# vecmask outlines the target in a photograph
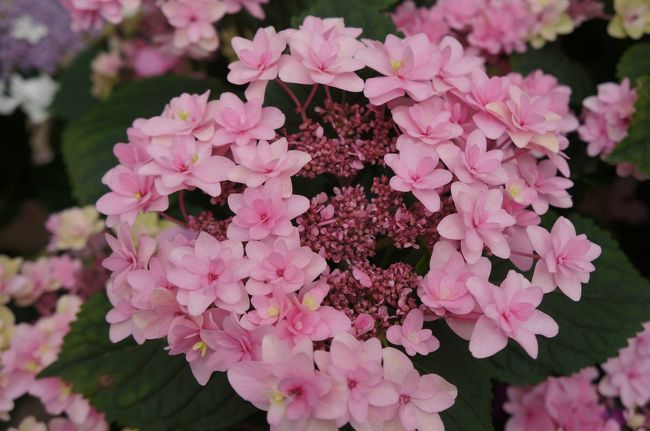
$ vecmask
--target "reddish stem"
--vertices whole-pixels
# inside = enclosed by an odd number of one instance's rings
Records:
[[[185,226],[185,224],[179,220],[175,218],[170,216],[167,214],[163,212],[159,212],[159,215],[163,218],[169,221],[177,224],[183,226]]]
[[[327,99],[330,102],[332,102],[332,98],[329,86],[324,86]]]
[[[307,99],[304,104],[302,108],[303,112],[307,113],[307,109],[311,103],[313,99],[316,94],[318,88],[318,84],[313,84],[312,89],[309,94]]]
[[[293,101],[295,103],[297,112],[299,112],[303,121],[307,120],[305,113],[302,108],[302,105],[299,100],[291,89],[282,81],[278,78],[276,78],[275,81],[289,96]]]
[[[184,194],[185,190],[181,190],[179,194],[179,203],[180,209],[184,219],[185,223],[187,223],[189,219],[187,211],[186,212],[185,198]]]

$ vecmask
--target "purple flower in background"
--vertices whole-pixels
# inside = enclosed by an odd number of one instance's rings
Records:
[[[74,53],[81,49],[83,44],[81,35],[74,32],[70,29],[70,21],[68,13],[57,0],[5,0],[0,3],[0,78],[6,79],[11,72],[18,70],[22,72],[41,71],[49,74],[53,73],[63,57]]]

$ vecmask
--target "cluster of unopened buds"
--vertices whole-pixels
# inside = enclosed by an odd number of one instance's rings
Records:
[[[602,3],[592,0],[440,0],[430,7],[417,7],[413,1],[403,2],[391,16],[398,30],[409,36],[424,32],[432,42],[439,42],[444,36],[451,35],[465,41],[467,46],[489,55],[508,54],[525,51],[529,42],[535,49],[556,40],[558,36],[570,33],[585,20],[604,16]]]
[[[236,393],[267,413],[271,429],[335,430],[349,422],[355,429],[442,430],[439,413],[454,404],[456,387],[435,374],[420,375],[408,356],[432,354],[441,343],[425,322],[442,319],[460,336],[468,339],[470,352],[479,359],[496,354],[512,339],[536,358],[538,347],[536,336],[554,337],[559,329],[552,317],[536,309],[545,294],[558,289],[577,302],[601,249],[575,230],[569,219],[559,218],[550,232],[538,224],[550,206],[570,208],[566,134],[579,124],[568,108],[570,90],[543,73],[487,77],[481,58],[466,54],[457,39],[446,37],[436,44],[423,34],[400,38],[389,34],[384,42],[358,39],[363,29],[345,27],[343,19],[306,17],[300,28],[277,32],[271,27],[258,30],[253,40],[232,39],[239,60],[230,65],[229,82],[247,86],[246,101],[229,92],[210,102],[208,94],[184,94],[170,101],[160,116],[136,120],[128,131],[128,142],[115,145],[114,152],[120,163],[102,178],[110,190],[96,204],[118,235],[106,237],[112,253],[103,263],[112,273],[106,289],[113,307],[107,315],[113,342],[132,336],[138,342],[166,337],[170,354],[184,354],[198,382],[205,385],[213,372],[226,372]],[[178,225],[156,235],[133,236],[130,226],[141,212],[158,212]],[[490,282],[492,259],[508,260],[523,271],[536,267],[531,281],[512,269],[498,287]],[[294,104],[295,110],[262,105],[269,92]],[[211,208],[198,214],[187,213],[202,195],[210,196]],[[357,73],[367,66],[375,75],[364,81]],[[171,202],[178,202],[179,213],[167,214]]]
[[[508,400],[503,407],[511,416],[506,425],[506,431],[525,431],[529,430],[552,431],[559,429],[570,431],[592,430],[597,431],[618,431],[622,429],[637,431],[647,430],[650,425],[650,413],[648,409],[650,401],[650,331],[647,323],[643,332],[629,340],[628,346],[620,350],[618,355],[601,365],[602,373],[596,368],[588,368],[570,377],[551,378],[539,385],[522,387],[510,387],[507,392]]]
[[[586,98],[583,102],[583,122],[578,129],[579,137],[588,144],[587,149],[588,155],[592,157],[598,156],[605,161],[619,143],[623,141],[628,135],[628,127],[635,111],[635,104],[637,97],[635,89],[631,87],[630,82],[627,78],[620,83],[608,82],[599,85],[597,95]],[[635,165],[630,163],[617,163],[616,168],[618,175],[624,177],[632,175],[639,180],[645,180],[645,175],[637,169]]]

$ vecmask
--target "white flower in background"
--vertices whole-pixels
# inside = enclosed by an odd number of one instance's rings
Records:
[[[19,105],[27,115],[32,123],[37,124],[43,123],[48,117],[48,109],[58,88],[58,84],[49,76],[44,74],[33,78],[26,78],[13,74],[10,80],[10,94],[5,96],[5,85],[0,82],[0,114],[11,114]]]
[[[11,31],[11,36],[16,39],[28,41],[32,45],[36,44],[49,34],[48,27],[41,23],[34,21],[30,15],[23,15],[14,21]]]

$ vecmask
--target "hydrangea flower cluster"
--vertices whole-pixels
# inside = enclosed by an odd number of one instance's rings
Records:
[[[559,218],[550,232],[538,224],[550,207],[570,208],[566,134],[579,124],[568,108],[570,90],[543,73],[487,77],[482,59],[467,53],[452,36],[433,43],[424,33],[401,38],[389,34],[384,42],[358,39],[362,29],[346,27],[342,19],[308,17],[299,28],[278,32],[270,27],[258,30],[253,39],[233,38],[237,60],[230,65],[229,81],[246,86],[246,101],[228,92],[211,101],[210,94],[184,94],[171,100],[158,117],[134,120],[126,141],[113,147],[119,163],[102,178],[110,190],[96,204],[117,233],[106,237],[112,253],[103,263],[112,272],[107,288],[112,307],[107,316],[113,342],[131,336],[138,342],[166,337],[171,355],[184,354],[198,382],[205,385],[213,372],[225,372],[237,393],[265,412],[271,429],[334,430],[348,423],[355,429],[443,429],[439,413],[453,405],[457,389],[437,374],[419,374],[408,356],[434,354],[441,343],[426,322],[441,320],[467,341],[474,357],[485,358],[503,349],[511,338],[536,358],[537,336],[554,337],[559,329],[553,318],[537,309],[545,294],[557,289],[577,301],[601,249],[575,230],[569,219]],[[142,212],[156,212],[178,224],[155,237],[144,234],[134,236],[130,226]],[[522,272],[536,266],[532,281],[513,269],[496,286],[490,279],[492,259],[508,260]],[[296,107],[285,111],[263,104],[264,96],[271,92],[283,92]],[[187,199],[208,196],[212,207],[198,214],[188,214]],[[307,198],[298,191],[318,182],[327,183]],[[416,257],[413,262],[392,257],[397,248]],[[181,220],[166,213],[176,199]],[[375,72],[365,82],[358,73],[365,67]]]
[[[594,382],[598,377],[598,371],[594,368],[588,368],[570,377],[551,378],[539,385],[524,387],[510,387],[507,392],[509,400],[504,405],[505,411],[511,415],[505,427],[506,431],[554,431],[559,429],[567,431],[620,431],[621,427],[618,421],[610,417],[606,404],[599,398],[597,387]]]
[[[605,161],[609,155],[628,134],[627,129],[635,110],[635,103],[638,97],[635,90],[627,78],[620,83],[607,82],[599,85],[597,95],[588,97],[583,101],[582,123],[578,129],[579,137],[588,144],[587,149],[588,155],[592,157],[598,156]],[[618,175],[623,177],[632,175],[639,180],[644,180],[645,176],[633,165],[629,163],[618,163],[616,167]]]
[[[63,338],[70,328],[70,323],[74,320],[82,300],[73,294],[60,297],[52,314],[41,318],[33,324],[23,323],[12,326],[13,316],[8,308],[0,308],[0,336],[4,336],[4,344],[0,342],[0,421],[10,420],[9,414],[14,407],[14,400],[28,394],[41,401],[47,413],[54,416],[49,422],[47,427],[43,424],[38,425],[34,419],[26,418],[21,424],[19,429],[35,430],[40,429],[75,431],[101,431],[110,429],[103,415],[96,411],[83,396],[72,393],[71,386],[57,377],[37,378],[38,373],[56,360],[63,342]]]
[[[143,36],[135,43],[129,44],[125,52],[130,53],[133,58],[136,70],[147,71],[165,66],[174,61],[174,55],[188,55],[194,58],[202,58],[215,51],[219,45],[219,36],[214,25],[227,14],[234,14],[243,9],[256,18],[263,19],[264,13],[262,6],[269,0],[165,0],[161,1],[147,0],[59,0],[68,10],[72,19],[72,28],[76,30],[100,29],[107,23],[119,24],[129,17],[142,13],[145,29]]]
[[[617,38],[624,38],[628,37],[639,40],[645,34],[650,33],[650,5],[644,0],[613,0],[615,13],[608,26],[607,30],[610,35]]]
[[[536,48],[540,48],[547,42],[556,40],[558,36],[570,33],[583,21],[602,16],[602,4],[592,0],[543,0],[440,0],[431,7],[417,7],[413,1],[403,2],[393,13],[392,18],[398,30],[409,36],[424,32],[432,42],[439,42],[444,36],[452,35],[466,42],[468,46],[490,55],[507,54],[526,51],[527,42]]]
[[[559,429],[570,431],[594,430],[601,431],[617,431],[623,429],[635,431],[645,431],[650,425],[649,414],[650,392],[650,325],[646,324],[644,330],[635,337],[629,340],[628,346],[620,350],[618,356],[610,359],[600,366],[602,373],[595,368],[588,368],[570,377],[552,378],[536,386],[518,387],[510,387],[507,391],[509,400],[504,404],[505,411],[511,415],[506,426],[506,431],[520,431],[529,430],[552,431]]]

